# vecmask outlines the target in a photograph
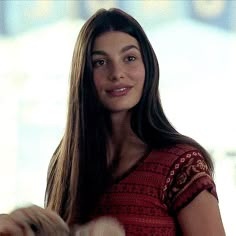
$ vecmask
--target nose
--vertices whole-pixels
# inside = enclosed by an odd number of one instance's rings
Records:
[[[120,80],[120,79],[124,78],[124,73],[122,65],[121,66],[119,62],[114,62],[112,63],[111,63],[110,67],[109,80],[114,81]]]

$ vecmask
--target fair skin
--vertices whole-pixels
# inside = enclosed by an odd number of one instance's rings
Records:
[[[142,157],[146,150],[146,145],[132,132],[130,125],[130,111],[139,101],[142,95],[143,87],[145,79],[145,69],[139,45],[135,38],[123,32],[107,32],[96,38],[93,48],[92,53],[93,73],[94,81],[98,94],[100,100],[106,108],[111,112],[112,128],[112,136],[110,140],[108,154],[110,161],[119,157],[119,165],[116,170],[114,175],[118,176],[130,168],[138,159]]]
[[[206,190],[196,196],[193,201],[190,202],[186,207],[181,210],[177,216],[178,221],[180,225],[184,236],[195,236],[199,235],[204,236],[225,236],[225,232],[220,214],[218,203],[215,197]]]
[[[126,115],[139,101],[141,97],[145,78],[145,70],[139,45],[136,39],[126,33],[120,32],[107,32],[96,38],[92,52],[93,76],[98,95],[100,100],[109,111],[113,114],[119,113],[119,120],[126,116]],[[117,123],[117,114],[113,117]]]

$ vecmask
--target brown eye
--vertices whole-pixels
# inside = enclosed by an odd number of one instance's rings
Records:
[[[97,60],[94,60],[92,63],[93,67],[98,67],[102,66],[106,63],[105,60],[101,59]]]
[[[136,59],[136,57],[132,56],[128,56],[126,59],[126,61],[131,62],[131,61],[135,61]]]

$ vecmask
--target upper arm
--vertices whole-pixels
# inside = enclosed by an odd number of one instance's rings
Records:
[[[177,218],[183,234],[185,236],[199,236],[197,235],[206,236],[224,236],[225,234],[224,229],[221,218],[217,199],[211,194],[205,190],[200,193],[186,206],[179,211],[177,215]]]
[[[184,236],[223,236],[225,235],[219,208],[215,184],[210,171],[201,153],[195,150],[186,153],[176,159],[169,171],[163,190],[164,195],[163,200],[171,214],[173,214],[177,219]]]

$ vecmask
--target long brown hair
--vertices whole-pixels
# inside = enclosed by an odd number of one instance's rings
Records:
[[[89,216],[107,185],[109,177],[109,172],[107,162],[107,152],[106,148],[109,135],[111,122],[108,113],[99,101],[93,81],[91,53],[94,41],[98,35],[110,31],[119,31],[124,32],[134,37],[139,42],[145,67],[145,80],[143,94],[139,103],[133,108],[131,120],[131,127],[138,137],[151,148],[156,149],[179,143],[186,143],[194,146],[199,149],[204,155],[209,168],[213,171],[213,166],[210,157],[204,148],[199,145],[196,141],[177,132],[165,116],[161,103],[159,93],[159,65],[154,51],[145,33],[139,23],[129,15],[118,9],[114,9],[106,10],[102,9],[97,12],[85,23],[80,32],[74,50],[72,62],[68,110],[66,129],[64,135],[51,160],[48,172],[48,178],[45,199],[45,206],[56,211],[68,224],[79,223],[84,223],[89,220]]]

